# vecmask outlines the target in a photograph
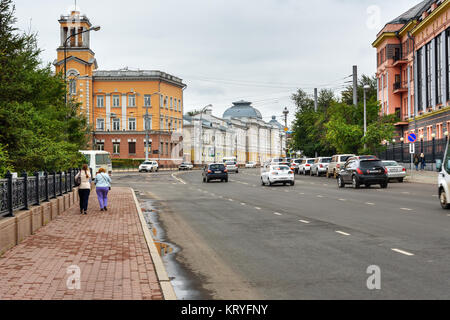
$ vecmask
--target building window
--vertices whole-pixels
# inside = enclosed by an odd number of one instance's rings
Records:
[[[136,142],[129,142],[129,154],[131,155],[135,155],[136,153]]]
[[[162,141],[160,144],[160,149],[159,154],[162,155],[164,154],[164,144]]]
[[[120,142],[114,142],[113,145],[113,154],[120,154]]]
[[[174,98],[170,97],[170,110],[173,110],[173,99]]]
[[[134,95],[129,95],[128,98],[128,107],[136,107],[136,96]]]
[[[443,137],[443,125],[442,123],[438,123],[437,125],[436,123],[436,139],[442,139]]]
[[[165,98],[165,108],[168,109],[169,102],[169,98],[167,95]]]
[[[97,107],[99,108],[103,108],[104,106],[104,97],[103,95],[99,95],[98,97],[97,95]]]
[[[164,120],[162,116],[160,119],[160,130],[164,129]]]
[[[106,150],[104,148],[104,143],[102,142],[97,142],[97,149],[98,151],[102,151]]]
[[[136,118],[129,118],[128,125],[129,123],[128,128],[131,131],[135,131],[136,129]]]
[[[161,94],[160,97],[160,107],[162,110],[164,102],[164,98]]]
[[[178,100],[179,110],[177,111],[182,112],[182,109],[181,100]]]
[[[149,95],[145,95],[144,98],[144,106],[147,107],[151,107],[151,96]]]
[[[431,66],[432,58],[432,54],[431,56],[432,50],[432,44],[431,42],[425,45],[426,52],[426,102],[426,106],[427,108],[432,106],[432,64]]]
[[[430,141],[431,139],[432,141],[432,134],[433,130],[432,125],[428,126],[427,127],[427,135],[425,139],[426,140]]]
[[[112,120],[113,126],[113,131],[120,131],[120,119],[115,118],[115,119]]]
[[[436,100],[437,104],[441,104],[442,102],[442,90],[441,86],[442,82],[442,50],[442,40],[441,36],[438,36],[435,41],[436,41],[435,55],[436,59],[435,58],[436,64]]]
[[[418,107],[417,106],[418,110],[419,111],[423,110],[423,86],[422,75],[423,69],[422,60],[423,50],[421,47],[421,49],[417,51],[417,87]]]
[[[423,138],[424,132],[424,128],[419,128],[418,131],[418,137],[417,137],[419,141]]]
[[[120,95],[113,95],[112,100],[112,107],[120,107]]]
[[[166,116],[165,123],[165,129],[169,129],[169,121],[167,117]]]
[[[104,131],[105,129],[105,120],[103,119],[97,119],[97,130],[100,131]]]
[[[71,79],[69,83],[69,94],[72,95],[76,95],[77,91],[77,84],[75,79]]]
[[[174,131],[175,131],[179,130],[177,128],[177,119],[175,119],[174,122]]]

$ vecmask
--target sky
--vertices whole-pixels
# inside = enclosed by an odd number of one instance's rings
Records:
[[[294,120],[295,106],[290,97],[299,87],[312,95],[315,87],[333,89],[337,95],[351,78],[353,64],[357,65],[359,74],[373,75],[376,71],[376,51],[371,45],[377,34],[385,24],[417,4],[421,0],[322,0],[318,1],[294,0],[100,0],[93,1],[78,0],[77,5],[82,14],[87,15],[93,25],[101,25],[101,30],[91,34],[91,48],[95,53],[100,70],[114,70],[123,68],[147,70],[159,70],[182,78],[187,87],[184,97],[185,112],[213,104],[213,115],[220,116],[236,101],[243,99],[251,102],[262,113],[264,120],[269,121],[274,114],[281,123],[283,109],[287,107],[290,112],[289,121]],[[20,30],[37,32],[39,45],[44,50],[41,56],[43,63],[52,63],[56,57],[56,48],[60,45],[59,20],[60,15],[69,13],[75,6],[74,0],[14,0]]]

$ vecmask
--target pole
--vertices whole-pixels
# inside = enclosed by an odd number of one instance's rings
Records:
[[[364,137],[366,137],[367,129],[367,120],[366,103],[366,89],[364,88],[364,119]],[[367,149],[367,145],[365,141],[364,145],[364,149]]]
[[[145,161],[148,162],[149,160],[149,155],[148,151],[149,147],[149,140],[148,123],[148,115],[149,117],[148,110],[148,106],[146,107],[145,122],[146,139],[145,143],[146,147],[145,154]]]
[[[354,106],[357,106],[358,102],[357,91],[357,80],[358,82],[357,75],[357,65],[353,66],[353,102]]]
[[[314,88],[314,109],[316,113],[318,110],[318,89],[316,88]]]

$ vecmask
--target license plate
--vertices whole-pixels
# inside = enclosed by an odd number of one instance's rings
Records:
[[[217,171],[214,173],[222,173],[222,171]]]
[[[378,170],[371,170],[368,172],[373,173],[380,173],[380,171]]]

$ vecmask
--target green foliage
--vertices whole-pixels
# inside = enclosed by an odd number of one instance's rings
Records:
[[[7,152],[4,147],[5,146],[0,145],[0,178],[3,177],[4,177],[8,170],[11,171],[12,169],[11,163]]]
[[[45,169],[50,171],[65,170],[79,164],[81,160],[78,150],[84,149],[87,144],[87,129],[85,117],[79,114],[79,105],[72,101],[65,105],[66,86],[61,76],[53,76],[49,65],[42,67],[39,58],[40,51],[36,45],[36,35],[31,34],[20,34],[15,26],[14,9],[11,0],[0,0],[0,127],[0,144],[5,147],[15,171],[19,172],[24,171],[32,172]]]
[[[138,168],[139,166],[144,160],[136,159],[112,159],[112,165],[114,169],[119,169],[134,168]]]

